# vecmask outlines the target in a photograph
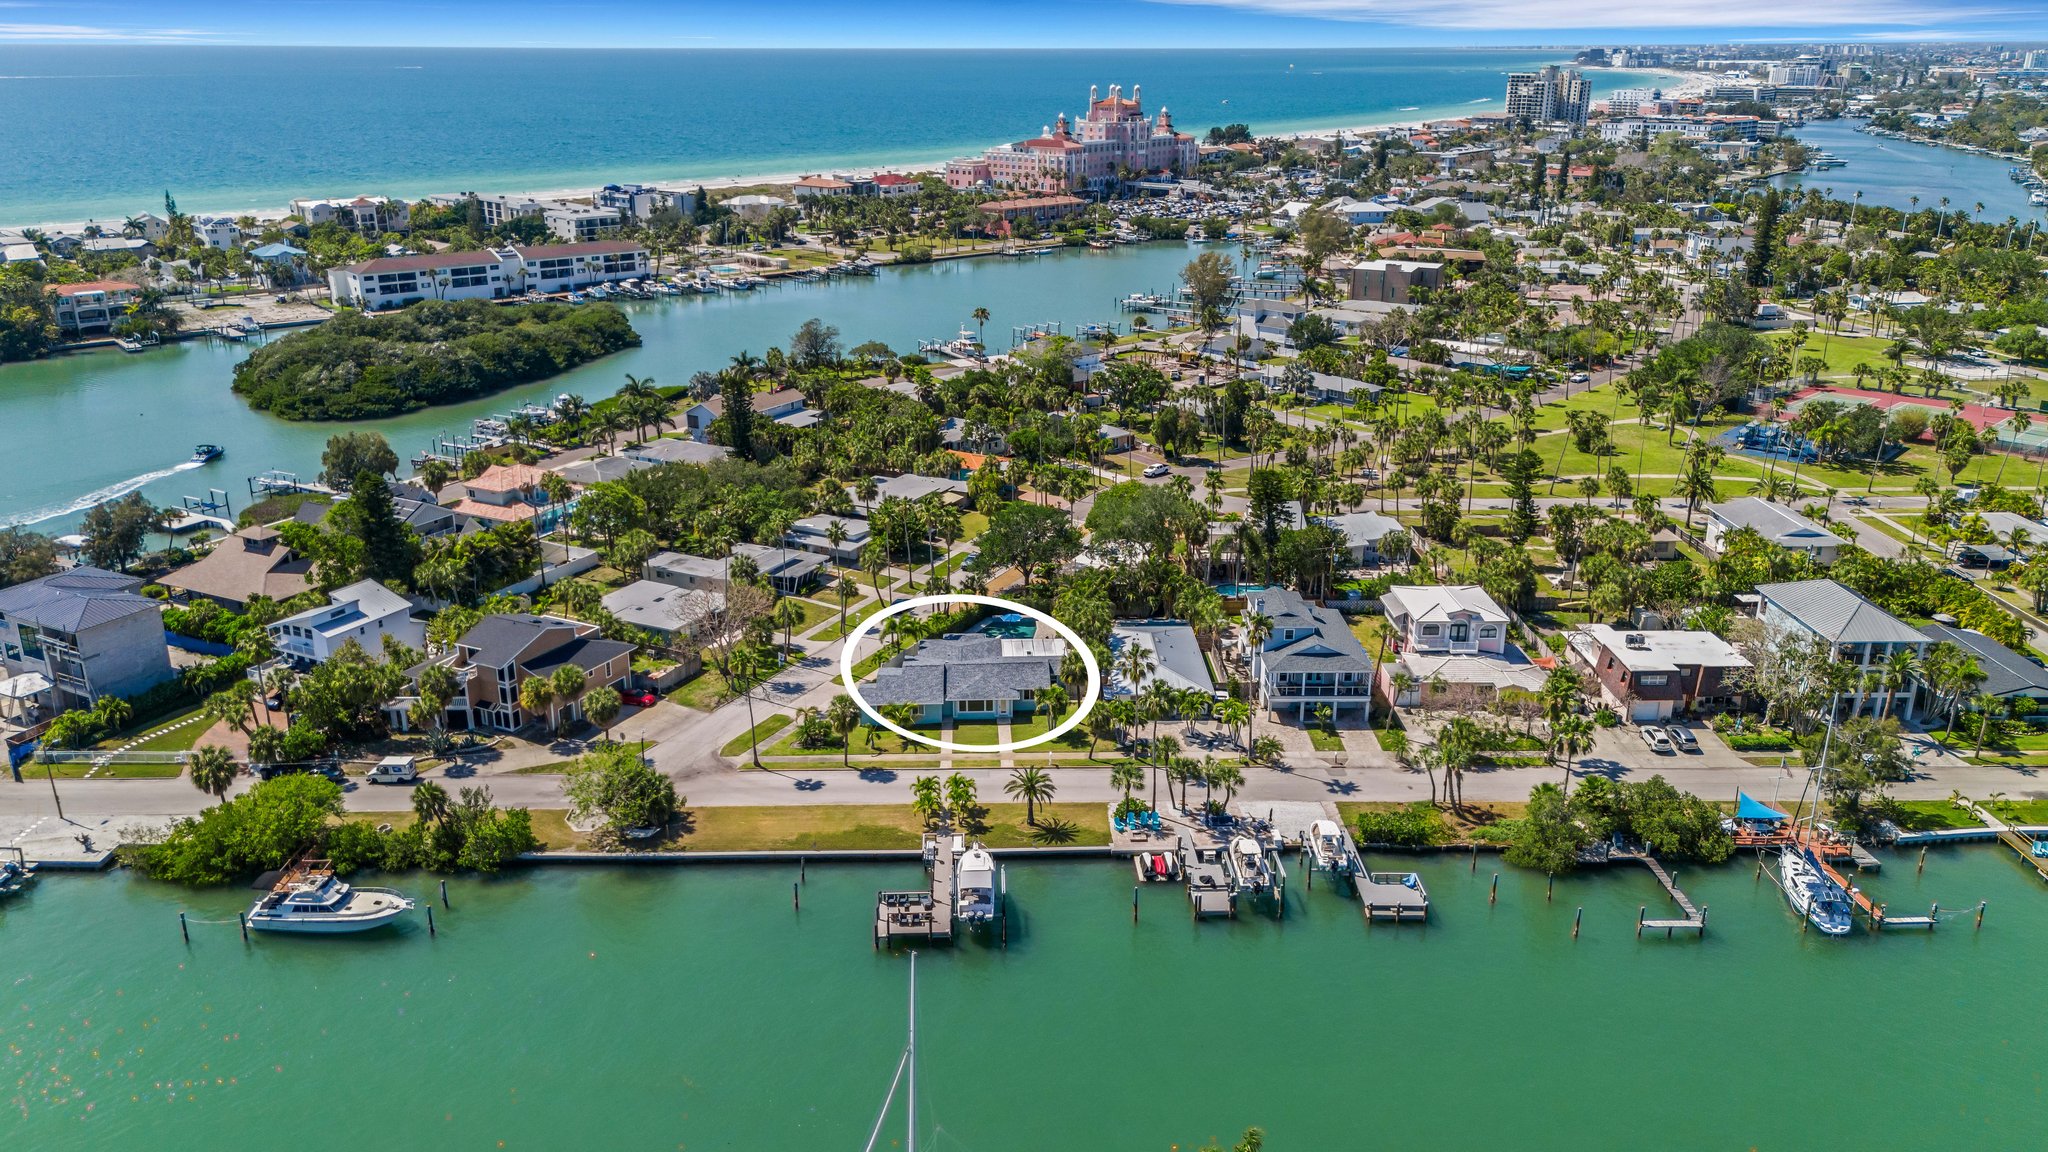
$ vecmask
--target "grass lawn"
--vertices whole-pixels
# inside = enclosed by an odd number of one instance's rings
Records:
[[[1890,367],[1890,362],[1882,353],[1894,342],[1889,338],[1825,334],[1813,331],[1798,356],[1814,355],[1823,358],[1828,366],[1821,375],[1825,377],[1842,377],[1841,383],[1854,384],[1852,373],[1856,364],[1868,364],[1874,367]]]
[[[837,612],[836,598],[830,605],[806,598],[785,598],[798,605],[803,613],[803,621],[793,628],[793,635],[800,637],[806,634],[810,629],[827,620],[836,620]],[[781,630],[777,628],[778,636]]]
[[[1988,801],[1980,802],[1981,806],[1999,818],[2013,824],[2028,825],[2039,825],[2048,824],[2048,800],[2035,799],[2031,800],[2004,800],[1993,802]]]
[[[1058,739],[1028,750],[1029,753],[1041,753],[1048,750],[1062,750],[1086,751],[1090,743],[1083,723]],[[1040,711],[1031,714],[1022,724],[1012,724],[1012,740],[1023,740],[1042,735],[1054,726],[1047,713]],[[1071,708],[1060,714],[1062,722],[1073,713]]]
[[[991,720],[970,720],[968,721],[956,721],[954,729],[949,739],[960,744],[992,747],[1000,741],[998,722]]]
[[[1318,727],[1311,727],[1306,731],[1314,750],[1325,752],[1344,752],[1344,745],[1341,737],[1338,733],[1326,731]]]
[[[1566,428],[1568,413],[1574,411],[1595,411],[1616,421],[1638,417],[1641,413],[1635,404],[1620,396],[1617,388],[1610,383],[1573,392],[1568,398],[1537,409],[1531,426],[1539,432]]]
[[[987,531],[989,524],[988,518],[984,513],[977,511],[969,511],[964,514],[962,518],[961,539],[972,539]]]
[[[202,720],[189,724],[175,732],[164,732],[169,727],[198,717],[203,705],[196,705],[149,721],[96,744],[95,749],[114,750],[144,735],[152,736],[135,746],[134,751],[188,751],[211,726]]]
[[[861,623],[882,607],[881,601],[871,599],[861,603],[849,603],[846,616],[847,628],[843,631],[838,622],[838,607],[835,599],[832,605],[831,616],[832,622],[810,639],[816,642],[825,642],[838,639],[850,631],[857,631]]]
[[[665,850],[730,851],[765,851],[917,849],[924,824],[904,805],[809,805],[805,806],[711,807],[690,809],[682,832],[648,845]],[[979,822],[968,830],[991,848],[1023,847],[1044,844],[1105,845],[1109,842],[1106,806],[1088,803],[1056,803],[1038,806],[1038,827],[1026,825],[1024,804],[988,804]],[[534,831],[548,848],[581,848],[585,839],[567,826],[565,811],[533,810]],[[396,825],[401,814],[391,814],[384,819]]]
[[[1953,805],[1947,800],[1915,800],[1898,802],[1902,812],[1897,824],[1903,831],[1926,831],[1982,827],[1982,823],[1973,813]]]
[[[730,700],[736,698],[737,694],[706,658],[701,672],[669,693],[668,698],[676,703],[703,711],[709,711]],[[784,666],[778,663],[770,667],[764,675],[769,678],[780,673]]]
[[[1386,629],[1386,621],[1384,616],[1376,613],[1351,613],[1346,616],[1349,627],[1368,653],[1379,653]]]
[[[755,740],[766,742],[768,738],[791,723],[793,718],[787,714],[775,713],[761,720],[748,732],[734,738],[721,749],[721,754],[730,757],[745,755]]]

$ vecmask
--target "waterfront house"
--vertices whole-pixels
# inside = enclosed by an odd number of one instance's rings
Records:
[[[850,197],[854,194],[854,185],[849,181],[829,176],[809,175],[795,181],[792,187],[795,195],[799,201],[815,199]]]
[[[1309,603],[1289,589],[1267,588],[1247,593],[1247,615],[1265,618],[1271,629],[1260,645],[1244,639],[1258,704],[1280,714],[1291,708],[1296,719],[1306,722],[1317,707],[1327,706],[1340,716],[1346,708],[1358,708],[1361,716],[1370,704],[1372,659],[1339,612]]]
[[[77,567],[0,590],[0,681],[8,681],[12,709],[29,719],[40,719],[76,708],[89,708],[102,696],[132,697],[173,678],[159,603],[139,594],[141,579],[92,567]]]
[[[329,603],[276,621],[265,627],[279,654],[301,664],[324,663],[347,642],[353,640],[374,657],[383,651],[383,638],[388,635],[414,649],[425,645],[424,625],[412,617],[412,605],[405,597],[374,580],[364,580],[328,593]]]
[[[1822,565],[1832,564],[1846,542],[1817,523],[1779,504],[1754,497],[1745,497],[1707,507],[1705,547],[1716,556],[1723,551],[1728,534],[1742,528],[1752,529],[1768,541],[1792,551],[1803,553]]]
[[[560,523],[572,507],[574,500],[557,503],[549,499],[543,487],[547,471],[530,465],[495,464],[472,479],[461,481],[456,485],[462,496],[449,506],[452,513],[493,525],[532,520],[537,534],[545,534]]]
[[[1012,720],[1035,711],[1037,694],[1056,682],[1067,646],[1060,638],[1004,638],[976,633],[922,640],[912,649],[891,658],[861,694],[875,708],[902,703],[916,708],[915,724],[937,724],[955,720]]]
[[[606,185],[593,193],[592,202],[595,207],[613,209],[636,221],[645,221],[657,211],[671,209],[685,217],[694,215],[697,206],[695,192],[665,189],[637,183],[615,183]]]
[[[368,236],[389,232],[403,232],[409,229],[410,205],[402,199],[357,196],[353,198],[299,198],[290,202],[290,212],[310,226],[333,223],[349,231]]]
[[[1179,691],[1198,691],[1206,698],[1214,697],[1216,689],[1210,666],[1192,627],[1183,622],[1167,620],[1118,621],[1112,625],[1108,645],[1110,659],[1103,668],[1103,696],[1109,699],[1130,698],[1156,681]],[[1148,653],[1153,671],[1136,686],[1127,681],[1123,666],[1126,651],[1134,647]]]
[[[876,175],[872,181],[875,196],[886,199],[914,195],[922,189],[922,182],[915,177],[898,173],[883,172]]]
[[[861,518],[819,514],[794,521],[785,541],[789,546],[814,552],[840,563],[850,565],[857,564],[862,550],[872,537],[869,521]],[[843,537],[835,547],[830,538],[835,524]]]
[[[776,420],[805,410],[805,398],[799,390],[792,387],[754,395],[750,398],[753,415],[757,419]],[[691,437],[701,442],[708,441],[711,425],[725,413],[725,401],[723,395],[715,395],[694,403],[684,410],[684,428]]]
[[[444,726],[510,732],[538,719],[553,728],[564,718],[581,718],[581,701],[552,701],[544,716],[529,714],[520,705],[520,689],[529,678],[548,677],[565,664],[577,666],[585,675],[585,691],[621,683],[629,674],[634,645],[601,637],[596,625],[553,616],[526,614],[488,615],[468,630],[447,653],[430,660],[455,670],[461,688],[447,706]],[[384,708],[395,727],[405,730],[416,695],[393,701]],[[415,689],[425,663],[410,671]]]
[[[719,202],[720,206],[727,209],[742,219],[752,222],[764,220],[768,215],[778,209],[791,207],[791,201],[777,196],[757,194],[745,194],[731,197]]]
[[[253,525],[221,539],[206,555],[161,577],[158,582],[182,599],[207,598],[235,612],[245,611],[250,598],[260,595],[275,601],[283,601],[310,589],[311,560],[297,556],[273,528]]]
[[[1881,669],[1895,651],[1908,651],[1919,657],[1933,642],[1926,635],[1874,605],[1862,595],[1831,579],[1819,579],[1757,586],[1757,616],[1768,629],[1789,634],[1802,634],[1832,645],[1836,659],[1856,666],[1861,672]],[[1889,714],[1903,718],[1912,716],[1917,706],[1917,683],[1898,688],[1859,684],[1841,697],[1853,704],[1854,710]]]
[[[1963,649],[1976,663],[1984,678],[1974,689],[1975,694],[1987,695],[2004,702],[2026,699],[2033,702],[2038,711],[2048,712],[2048,671],[2034,658],[2014,651],[1980,632],[1943,623],[1929,623],[1918,630],[1931,641],[1952,643]]]
[[[1605,624],[1588,624],[1572,630],[1567,636],[1569,659],[1598,683],[1601,702],[1626,719],[1638,723],[1663,721],[1678,713],[1690,714],[1740,708],[1742,696],[1735,677],[1751,663],[1715,633],[1697,630],[1622,631]]]
[[[243,231],[233,218],[222,216],[200,216],[191,218],[190,223],[194,233],[206,247],[230,251],[239,244]]]
[[[101,236],[86,238],[80,246],[80,253],[84,255],[105,257],[122,255],[133,256],[137,262],[145,261],[156,254],[157,250],[154,244],[138,237],[118,236]]]
[[[555,472],[575,488],[584,488],[596,483],[619,481],[634,472],[654,467],[653,463],[625,456],[605,456],[589,458],[560,466]]]
[[[1381,669],[1388,696],[1403,707],[1418,704],[1426,695],[1454,695],[1472,703],[1489,700],[1506,687],[1535,692],[1547,675],[1508,636],[1510,616],[1478,585],[1393,586],[1380,598],[1394,637],[1397,660]],[[1393,681],[1404,673],[1411,681],[1405,692],[1395,692]]]
[[[139,296],[140,288],[135,284],[118,281],[97,280],[49,286],[47,290],[51,297],[53,317],[59,328],[75,333],[83,333],[110,328]]]

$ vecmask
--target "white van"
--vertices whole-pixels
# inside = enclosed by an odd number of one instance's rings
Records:
[[[388,756],[381,759],[376,767],[365,778],[372,783],[385,783],[406,784],[415,782],[420,778],[414,756]]]

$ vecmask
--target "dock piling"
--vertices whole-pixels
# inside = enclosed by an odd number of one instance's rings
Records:
[[[1923,845],[1920,851],[1916,868],[1916,874],[1920,874],[1924,873],[1924,869],[1927,851],[1927,847]]]
[[[1469,872],[1476,874],[1477,845],[1476,842],[1471,846],[1470,853],[1470,863]]]
[[[1579,937],[1582,917],[1583,915],[1583,907],[1579,906],[1575,911],[1574,921],[1572,931],[1572,938],[1575,940]]]
[[[1134,885],[1133,890],[1132,913],[1133,924],[1139,922],[1139,896],[1140,886]]]
[[[429,925],[430,938],[437,938],[437,929],[431,903],[426,908],[428,927]]]
[[[1492,878],[1489,896],[1489,905],[1497,903],[1497,895],[1499,872],[1494,872]]]
[[[1546,902],[1551,902],[1554,894],[1554,873],[1547,874],[1546,897]]]
[[[1931,903],[1929,917],[1929,926],[1931,932],[1938,923],[1939,905],[1938,901]]]
[[[1974,930],[1981,929],[1985,911],[1988,901],[1981,901],[1976,913]]]
[[[189,929],[185,912],[181,911],[179,917],[181,932],[185,943],[189,944]]]
[[[805,858],[800,856],[799,861],[800,870],[799,881],[801,883],[807,882],[807,862]]]
[[[792,882],[792,898],[793,912],[800,912],[800,884],[797,882]]]
[[[444,909],[449,908],[449,903],[446,880],[442,879],[439,883],[440,898]]]
[[[1647,905],[1639,905],[1639,910],[1638,919],[1636,927],[1636,935],[1639,940],[1642,934],[1646,915]]]
[[[245,912],[238,912],[238,922],[244,942],[247,943],[249,938]]]

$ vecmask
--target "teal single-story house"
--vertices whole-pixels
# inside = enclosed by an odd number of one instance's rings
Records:
[[[1007,720],[1034,712],[1038,693],[1057,682],[1067,645],[1060,639],[1008,638],[978,635],[951,635],[923,641],[878,671],[873,682],[863,688],[863,697],[876,708],[900,703],[916,707],[916,724],[941,724],[950,720]]]

